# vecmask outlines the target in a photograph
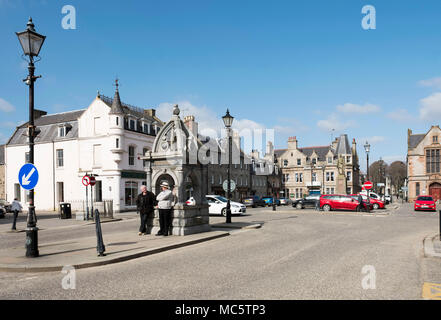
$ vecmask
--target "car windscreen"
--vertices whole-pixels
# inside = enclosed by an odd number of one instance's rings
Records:
[[[226,198],[219,196],[217,196],[216,199],[222,202],[227,202],[228,200]]]
[[[428,196],[421,196],[417,198],[417,201],[433,201],[433,198]]]

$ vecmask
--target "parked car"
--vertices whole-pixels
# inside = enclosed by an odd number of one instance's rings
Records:
[[[186,202],[186,205],[191,205],[189,206],[194,205],[196,204],[194,197],[190,197]]]
[[[6,213],[11,212],[11,204],[5,200],[1,199],[0,200],[0,207],[3,207]]]
[[[420,210],[427,210],[436,211],[436,204],[434,200],[431,196],[418,196],[416,200],[413,201],[415,201],[414,205],[414,209],[415,211]]]
[[[255,208],[258,206],[262,206],[262,207],[266,206],[266,202],[258,197],[259,196],[254,196],[250,197],[244,198],[243,202],[245,205],[246,206],[250,206],[254,208]]]
[[[268,206],[272,206],[273,204],[273,197],[267,196],[261,198],[263,199],[261,200],[265,201],[266,205]],[[279,199],[275,199],[275,202],[277,206],[280,206],[280,201]]]
[[[320,201],[320,194],[312,194],[314,195],[310,195],[306,196],[303,198],[295,200],[292,201],[292,206],[298,209],[311,208],[315,208],[317,200],[318,201]]]
[[[369,201],[372,206],[372,208],[376,210],[379,209],[383,209],[385,208],[385,204],[384,202],[374,198],[369,197]],[[368,198],[365,194],[361,194],[364,202],[368,202]],[[351,194],[350,196],[352,197],[358,201],[358,194]]]
[[[221,196],[215,195],[206,195],[206,198],[209,205],[209,214],[220,214],[226,217],[226,213],[227,199]],[[238,202],[230,201],[230,206],[232,215],[233,214],[242,214],[246,212],[246,208],[243,204]]]
[[[357,201],[354,197],[347,195],[322,195],[320,198],[320,208],[325,211],[336,210],[342,210],[359,211],[360,209],[358,198]],[[367,205],[364,201],[364,208],[367,209]],[[370,208],[372,209],[374,205],[370,204]]]
[[[287,198],[279,198],[280,204],[281,205],[287,205],[291,203],[291,200]]]
[[[377,199],[375,200],[383,201],[381,196],[374,192],[369,191],[371,192],[369,192],[369,197],[372,199]],[[366,190],[362,190],[360,193],[360,194],[367,195],[367,191]]]
[[[2,207],[0,207],[0,219],[5,218],[5,216],[6,210]]]

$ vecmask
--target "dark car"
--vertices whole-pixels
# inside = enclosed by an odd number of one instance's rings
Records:
[[[266,196],[261,198],[263,199],[261,200],[265,201],[266,205],[271,206],[273,205],[273,197],[269,196]],[[280,200],[278,199],[276,199],[275,202],[277,206],[280,206]]]
[[[306,196],[303,198],[295,200],[292,201],[292,206],[298,209],[311,208],[315,208],[318,201],[320,201],[320,194],[312,194],[314,195],[310,195]]]
[[[250,206],[254,208],[258,207],[256,206],[260,206],[264,207],[266,206],[266,202],[257,196],[254,196],[250,197],[244,198],[243,203],[245,206]]]
[[[11,204],[5,200],[1,199],[0,200],[0,207],[4,208],[5,212],[11,212]]]

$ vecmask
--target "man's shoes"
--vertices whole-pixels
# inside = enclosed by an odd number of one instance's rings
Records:
[[[160,236],[164,234],[162,232],[158,232],[156,235],[156,236]]]

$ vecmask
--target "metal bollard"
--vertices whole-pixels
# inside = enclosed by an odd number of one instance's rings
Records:
[[[96,228],[97,244],[97,248],[98,256],[105,256],[104,251],[105,253],[105,247],[103,241],[101,226],[100,221],[100,215],[98,209],[95,209],[95,218]]]

